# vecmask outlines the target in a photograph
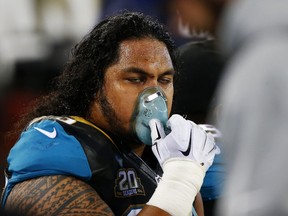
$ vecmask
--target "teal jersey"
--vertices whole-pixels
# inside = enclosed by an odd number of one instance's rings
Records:
[[[9,177],[3,196],[2,205],[4,207],[7,198],[14,185],[20,182],[33,178],[50,175],[60,175],[73,176],[82,180],[92,186],[113,211],[115,215],[136,215],[149,200],[157,186],[156,180],[159,179],[159,175],[153,170],[140,158],[126,147],[119,144],[115,144],[114,140],[103,131],[85,120],[77,117],[61,117],[49,116],[32,121],[29,125],[22,133],[19,139],[9,153],[7,173]]]

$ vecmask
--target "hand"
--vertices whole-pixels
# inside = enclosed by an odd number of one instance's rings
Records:
[[[212,163],[215,155],[217,153],[218,149],[211,134],[205,132],[202,128],[191,121],[186,120],[179,115],[174,115],[167,121],[167,126],[171,131],[166,137],[163,125],[161,125],[160,121],[153,119],[149,123],[151,129],[152,147],[153,152],[163,169],[163,175],[155,191],[147,204],[148,205],[156,206],[172,215],[191,215],[193,202],[202,185],[205,173]]]
[[[219,153],[220,151],[216,145],[213,137],[211,133],[206,133],[202,128],[191,121],[185,119],[179,115],[174,115],[167,121],[167,127],[171,129],[171,131],[166,137],[163,126],[157,119],[152,119],[149,124],[151,129],[152,144],[152,149],[154,154],[162,167],[164,163],[170,159],[175,158],[184,159],[188,159],[203,167],[205,171],[212,165],[215,154]]]

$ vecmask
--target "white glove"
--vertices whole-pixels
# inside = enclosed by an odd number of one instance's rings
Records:
[[[154,154],[163,168],[163,164],[168,160],[172,158],[176,158],[189,159],[197,164],[202,166],[206,172],[211,165],[212,165],[215,154],[219,153],[220,151],[216,145],[212,134],[206,133],[204,129],[193,122],[185,119],[179,115],[174,115],[167,121],[167,127],[171,129],[171,132],[165,137],[164,129],[160,121],[155,119],[151,119],[150,123],[152,142],[153,143],[152,148]]]
[[[200,127],[191,121],[186,120],[179,115],[174,115],[167,121],[167,127],[171,129],[171,131],[166,137],[165,135],[163,125],[161,125],[160,121],[154,119],[150,121],[151,135],[153,143],[152,150],[163,169],[163,173],[162,180],[158,185],[153,195],[147,204],[155,206],[164,210],[172,215],[191,215],[193,202],[202,185],[205,173],[212,163],[215,155],[219,150],[215,143],[212,135],[207,133]]]

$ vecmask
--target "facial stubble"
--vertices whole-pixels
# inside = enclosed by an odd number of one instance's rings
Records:
[[[111,132],[122,140],[129,143],[131,145],[137,145],[138,141],[135,136],[131,127],[129,127],[128,132],[126,128],[125,130],[124,124],[119,118],[118,116],[122,114],[116,112],[115,108],[113,108],[111,104],[107,99],[106,94],[102,91],[100,95],[99,96],[99,101],[101,109],[102,112],[104,117],[108,123],[110,127]]]

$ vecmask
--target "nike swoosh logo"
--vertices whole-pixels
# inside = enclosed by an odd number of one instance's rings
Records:
[[[157,144],[156,140],[157,141],[161,139],[161,138],[159,130],[156,123],[155,123],[157,134],[157,138],[153,141],[155,141],[153,144],[153,145]]]
[[[157,138],[154,140],[157,141],[160,139],[161,139],[160,133],[156,123],[155,122],[157,133]]]
[[[37,127],[34,127],[34,129],[35,129],[41,133],[52,139],[56,137],[57,133],[55,127],[54,127],[52,132],[47,131]]]
[[[160,155],[158,147],[158,143],[157,142],[153,143],[152,147],[153,146],[156,146],[157,153],[159,156],[160,159],[161,157],[161,155]]]
[[[160,133],[156,123],[155,123],[157,134],[157,139],[156,137],[154,144],[153,142],[153,146],[156,145],[156,149],[159,156],[161,158],[158,147],[158,145],[157,141],[161,139]]]
[[[188,149],[187,147],[186,151],[183,151],[179,150],[184,156],[188,156],[190,153],[192,142],[191,144],[192,131],[190,131],[190,135]]]

